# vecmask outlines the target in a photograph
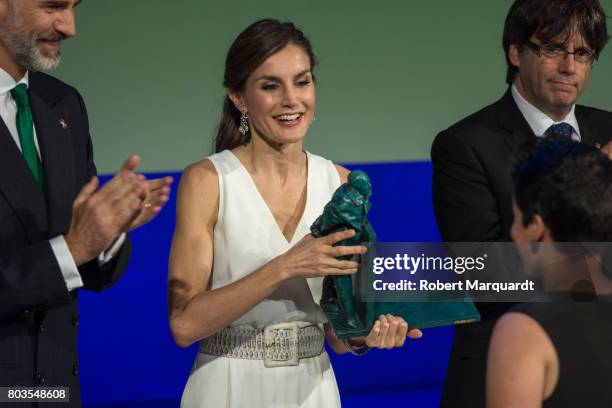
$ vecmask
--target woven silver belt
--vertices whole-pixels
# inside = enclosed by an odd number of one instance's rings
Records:
[[[256,329],[244,326],[230,326],[200,341],[200,352],[205,354],[235,358],[264,360],[265,367],[273,367],[298,365],[299,359],[317,356],[323,352],[324,334],[318,325],[312,325],[300,328],[297,322],[286,322],[267,326],[263,329]]]

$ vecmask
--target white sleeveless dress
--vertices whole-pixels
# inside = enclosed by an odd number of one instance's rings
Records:
[[[289,249],[310,231],[310,227],[341,183],[338,173],[332,162],[307,152],[308,172],[306,206],[291,242],[287,241],[246,169],[231,151],[227,150],[208,157],[218,173],[220,195],[218,219],[214,229],[214,254],[212,280],[212,289],[222,287],[242,278]],[[296,407],[311,408],[340,407],[340,400],[333,370],[325,350],[320,356],[300,360],[299,365],[267,368],[262,360],[255,360],[221,357],[198,353],[181,400],[181,408]],[[318,304],[322,288],[322,278],[307,279],[297,278],[286,282],[272,295],[264,300],[231,325],[245,325],[252,328],[262,328],[271,324],[292,321],[303,322],[304,326],[314,323],[323,324],[327,319]]]

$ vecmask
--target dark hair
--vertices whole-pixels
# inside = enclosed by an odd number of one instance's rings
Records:
[[[226,59],[224,78],[223,84],[226,89],[238,92],[242,92],[249,76],[269,57],[291,44],[301,47],[308,55],[312,70],[317,63],[310,43],[303,33],[290,22],[282,22],[272,19],[263,19],[254,23],[241,32],[230,47]],[[226,149],[232,149],[250,142],[250,131],[243,135],[238,131],[241,113],[226,94],[223,104],[223,113],[219,124],[215,141],[214,151],[219,152]]]
[[[563,43],[567,42],[573,34],[573,29],[576,27],[589,46],[594,50],[596,59],[605,46],[608,40],[606,16],[598,0],[516,0],[511,7],[506,18],[503,36],[503,45],[507,66],[506,83],[511,84],[519,70],[511,64],[509,57],[509,45],[514,44],[522,46],[534,35],[544,44],[559,40]]]
[[[517,166],[514,173],[514,194],[515,202],[523,214],[522,225],[528,225],[536,214],[540,215],[547,226],[556,242],[603,242],[612,241],[612,161],[597,149],[574,141],[554,139],[543,139]]]

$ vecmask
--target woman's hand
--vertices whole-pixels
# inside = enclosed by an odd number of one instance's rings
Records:
[[[407,322],[402,318],[388,314],[386,315],[381,315],[375,323],[370,332],[365,338],[365,345],[371,348],[387,349],[391,349],[395,347],[402,347],[407,337],[414,339],[422,338],[422,332],[418,329],[409,329]]]
[[[278,257],[274,261],[277,265],[278,269],[284,274],[286,279],[298,277],[309,278],[330,275],[347,275],[356,273],[359,266],[359,262],[344,260],[337,260],[336,257],[358,255],[365,253],[367,249],[363,246],[332,246],[341,241],[355,236],[355,231],[351,229],[338,232],[319,238],[315,238],[310,234],[301,239],[298,243],[284,254]]]
[[[417,339],[422,337],[422,332],[418,329],[409,329],[408,325],[403,318],[387,314],[379,316],[378,320],[374,324],[369,334],[365,337],[351,339],[349,342],[351,346],[367,346],[368,348],[389,349],[397,347],[402,347],[407,337]]]

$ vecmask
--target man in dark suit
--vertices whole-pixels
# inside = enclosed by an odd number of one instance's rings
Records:
[[[80,407],[76,338],[79,319],[77,308],[77,288],[101,290],[115,283],[126,267],[130,251],[130,245],[125,233],[151,220],[168,199],[171,178],[148,180],[134,172],[139,160],[137,156],[131,156],[112,179],[99,189],[84,103],[75,89],[41,72],[59,64],[60,41],[75,35],[74,9],[79,0],[0,0],[0,171],[0,387],[62,386],[70,388],[70,403],[58,406]],[[23,407],[36,405],[18,404]]]
[[[539,137],[550,135],[570,138],[599,147],[612,158],[612,113],[575,104],[587,84],[592,66],[607,42],[606,16],[597,0],[517,0],[511,7],[505,22],[503,45],[506,57],[508,90],[500,100],[469,116],[437,135],[432,147],[433,179],[432,191],[437,225],[444,241],[451,242],[509,241],[513,215],[511,173],[515,159],[524,151],[535,144]],[[513,304],[506,303],[479,303],[482,323],[457,326],[441,406],[476,407],[484,406],[486,359],[489,340],[496,319]]]

